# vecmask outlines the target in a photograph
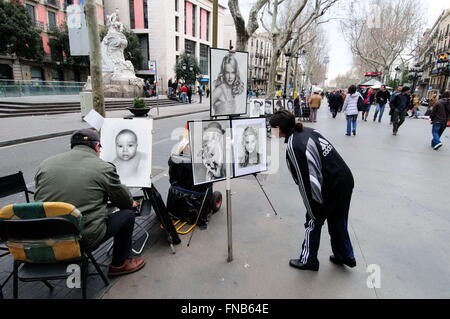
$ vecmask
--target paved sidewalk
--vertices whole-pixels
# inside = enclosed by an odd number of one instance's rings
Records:
[[[59,136],[68,135],[72,132],[78,129],[89,127],[89,124],[81,120],[81,113],[70,113],[66,114],[5,118],[0,118],[0,147]],[[158,112],[158,108],[152,108],[149,115],[156,119],[160,119],[204,112],[209,110],[209,101],[203,100],[203,103],[183,104],[174,106],[160,107]],[[118,118],[133,115],[127,110],[122,110],[118,111],[106,111],[106,117]]]
[[[448,173],[450,169],[450,143],[448,130],[443,138],[444,147],[438,152],[431,149],[431,126],[427,120],[408,118],[397,136],[393,136],[387,111],[382,123],[358,120],[358,136],[345,137],[346,118],[341,113],[334,121],[324,105],[319,112],[317,123],[306,123],[307,126],[315,128],[332,142],[352,170],[355,180],[349,220],[349,231],[358,265],[354,270],[334,265],[328,259],[332,253],[326,224],[322,231],[322,239],[319,253],[320,269],[318,273],[294,269],[288,265],[289,258],[298,258],[301,243],[304,237],[305,208],[298,190],[285,165],[285,144],[281,145],[279,173],[260,179],[278,214],[274,214],[262,191],[252,176],[232,180],[233,236],[234,262],[227,263],[227,231],[226,204],[220,212],[212,216],[207,231],[196,230],[191,243],[187,248],[188,236],[182,236],[182,244],[176,247],[176,254],[172,255],[166,241],[162,240],[144,253],[147,264],[142,271],[123,277],[109,289],[103,298],[178,298],[183,299],[208,298],[248,298],[252,299],[267,298],[303,299],[308,298],[450,298],[449,280],[450,276],[450,251],[448,230],[450,226]],[[381,288],[374,290],[367,287],[369,265],[378,265],[380,269]],[[169,186],[168,180],[161,180],[158,189],[166,191]],[[225,182],[215,184],[215,189],[225,194]]]

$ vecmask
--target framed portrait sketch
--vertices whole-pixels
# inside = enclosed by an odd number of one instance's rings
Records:
[[[234,176],[237,177],[267,171],[267,148],[266,119],[264,118],[252,119],[236,119],[232,120],[232,131],[234,144],[233,149],[234,159],[233,163],[234,169]]]
[[[152,156],[152,139],[153,119],[139,119],[105,118],[101,133],[101,140],[102,150],[100,154],[100,158],[115,165],[118,174],[122,183],[129,187],[141,188],[142,187],[151,188]]]
[[[278,98],[273,100],[274,106],[274,110],[275,112],[279,111],[283,109],[285,109],[285,103],[284,105],[285,100],[281,98]]]
[[[226,179],[226,130],[231,128],[230,120],[219,120],[215,121],[189,121],[189,135],[194,185],[198,185],[220,181]]]
[[[267,99],[265,100],[264,109],[264,114],[265,116],[269,116],[274,114],[274,104],[272,99]]]
[[[248,110],[247,116],[252,118],[259,117],[265,114],[264,109],[265,100],[263,99],[251,99],[249,105],[249,112]]]
[[[294,113],[294,100],[292,99],[287,99],[289,100],[285,100],[285,106],[286,110],[292,113]]]
[[[211,86],[210,107],[210,113],[212,117],[219,116],[243,115],[247,113],[247,84],[248,52],[235,52],[231,53],[227,50],[221,49],[212,49],[210,51]]]

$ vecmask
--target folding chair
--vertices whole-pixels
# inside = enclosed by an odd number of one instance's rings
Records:
[[[30,202],[29,195],[35,193],[28,190],[23,176],[23,174],[20,170],[18,173],[2,177],[0,177],[0,198],[2,198],[19,193],[24,192],[25,197],[28,204]],[[3,243],[0,238],[0,258],[9,255],[9,251],[8,248],[4,247]],[[12,276],[12,272],[3,283],[0,283],[0,299],[3,299],[2,289]]]
[[[0,177],[0,198],[12,195],[18,193],[24,192],[27,204],[30,202],[29,195],[35,193],[28,190],[24,179],[23,174],[20,170],[18,173],[2,177]]]
[[[67,271],[69,265],[78,265],[81,269],[79,280],[81,286],[83,299],[86,299],[87,291],[88,265],[90,260],[105,284],[109,286],[109,281],[90,252],[84,248],[80,241],[81,215],[74,205],[65,203],[38,202],[34,203],[8,205],[0,210],[0,238],[5,241],[14,260],[13,281],[13,298],[18,299],[18,281],[27,282],[41,281],[52,290],[53,286],[47,281],[66,279],[73,274]]]

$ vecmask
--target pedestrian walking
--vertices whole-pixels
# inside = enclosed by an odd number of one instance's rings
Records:
[[[388,90],[387,92],[385,85],[382,85],[380,89],[381,90],[376,93],[376,97],[377,108],[374,115],[373,121],[375,122],[377,118],[378,114],[379,114],[378,122],[380,123],[382,119],[385,109],[385,107],[387,103],[390,99],[390,94]]]
[[[450,95],[449,90],[443,93],[442,97],[439,101],[435,103],[431,113],[430,118],[432,122],[432,132],[433,138],[431,144],[432,147],[436,150],[440,149],[443,145],[441,141],[441,137],[445,130],[447,126],[447,124],[450,119]]]
[[[202,102],[203,90],[202,89],[199,85],[198,87],[198,91],[200,102],[201,104]]]
[[[415,94],[413,94],[411,98],[412,110],[411,118],[416,118],[417,120],[420,114],[420,101],[419,97]]]
[[[356,136],[357,123],[358,113],[359,113],[358,108],[358,101],[363,99],[361,95],[356,91],[356,87],[357,86],[353,85],[349,87],[347,95],[343,105],[343,111],[346,116],[347,126],[346,135],[349,136],[353,133],[354,136]]]
[[[369,88],[365,97],[364,101],[365,105],[365,109],[362,114],[362,120],[366,122],[370,112],[371,106],[372,102],[373,103],[375,96],[375,90],[374,90],[371,88]]]
[[[188,89],[186,85],[184,83],[181,88],[181,93],[182,101],[185,105],[187,102],[187,97]]]
[[[341,102],[342,96],[337,91],[333,91],[330,95],[329,93],[329,99],[330,111],[332,114],[333,118],[336,118]]]
[[[339,107],[338,112],[341,112],[343,107],[343,104],[345,100],[347,95],[346,94],[344,91],[345,90],[341,90],[339,91],[341,95],[341,102]]]
[[[390,114],[389,112],[390,118],[390,125],[392,125],[393,124],[393,120],[394,108],[392,104],[393,101],[397,95],[401,94],[401,89],[402,91],[403,86],[398,86],[396,91],[391,95],[390,102]]]
[[[319,271],[319,262],[317,257],[319,246],[322,226],[327,219],[328,229],[331,239],[331,246],[333,253],[329,260],[336,264],[356,267],[356,262],[348,231],[348,217],[352,193],[354,186],[354,180],[351,171],[332,144],[315,129],[303,127],[302,123],[296,123],[294,115],[287,111],[283,110],[274,114],[270,120],[270,126],[274,129],[278,129],[279,138],[284,138],[287,145],[286,155],[288,167],[295,182],[298,186],[307,211],[305,227],[306,231],[299,259],[291,259],[289,265],[298,269]]]
[[[399,127],[404,123],[407,112],[411,103],[410,100],[410,88],[406,86],[401,89],[401,94],[396,95],[392,102],[393,112],[393,135],[396,136],[398,132]]]
[[[294,100],[294,114],[296,117],[300,117],[301,114],[300,113],[301,104],[300,103],[300,97],[298,94]]]
[[[173,87],[172,89],[173,85],[171,77],[168,81],[168,97],[170,98],[172,95]]]
[[[310,121],[311,122],[317,122],[317,113],[320,108],[322,102],[322,98],[319,94],[318,92],[314,92],[314,94],[310,97],[309,102],[311,110]]]
[[[192,93],[193,95],[192,87],[189,85],[187,89],[187,95],[189,104],[193,103],[192,102]]]

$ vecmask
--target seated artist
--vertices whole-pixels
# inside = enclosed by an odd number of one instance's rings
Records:
[[[93,251],[110,238],[114,236],[113,257],[110,267],[107,275],[114,276],[122,275],[138,271],[144,266],[145,262],[143,258],[130,258],[132,246],[132,237],[135,220],[133,209],[138,206],[127,187],[121,183],[114,164],[103,161],[99,157],[101,147],[99,135],[96,131],[89,129],[82,129],[74,133],[71,138],[71,150],[51,157],[42,162],[35,176],[36,191],[34,199],[40,202],[64,202],[72,204],[79,209],[82,215],[82,243],[88,250]],[[112,204],[121,210],[108,216],[107,204],[108,198]]]

